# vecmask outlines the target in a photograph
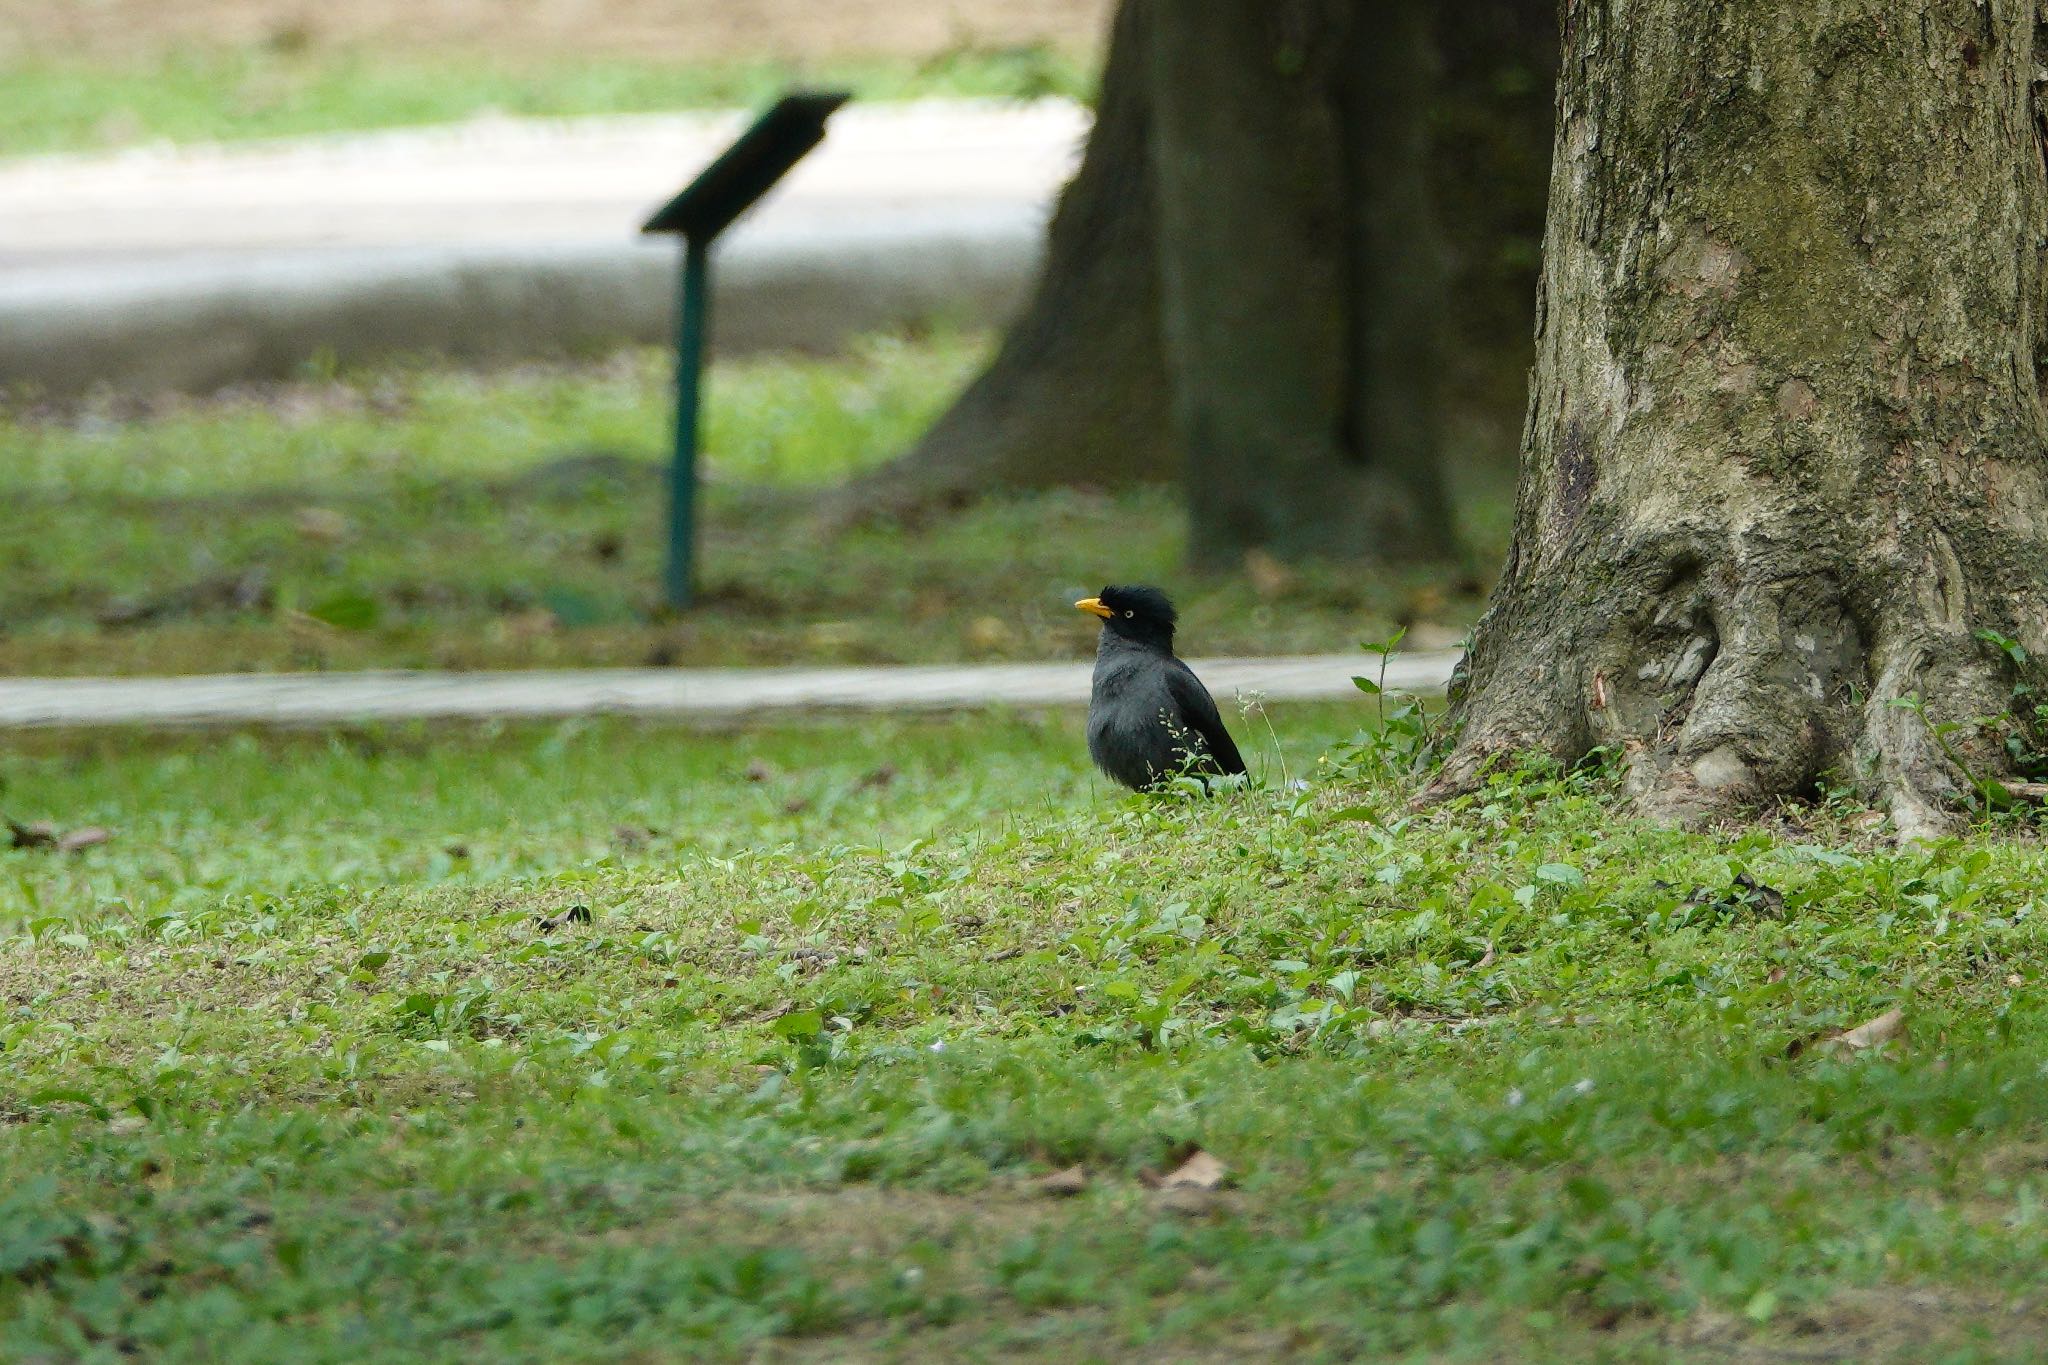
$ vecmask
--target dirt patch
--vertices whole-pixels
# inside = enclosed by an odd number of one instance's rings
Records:
[[[842,0],[827,6],[812,0],[530,0],[514,6],[499,0],[352,0],[343,6],[299,0],[64,0],[0,0],[0,60],[26,55],[115,60],[151,59],[178,50],[260,47],[289,52],[376,47],[489,53],[506,56],[605,56],[671,59],[679,62],[771,58],[799,61],[856,56],[923,56],[955,49],[1046,43],[1066,49],[1091,48],[1099,41],[1112,0]]]
[[[1729,1313],[1703,1312],[1663,1336],[1675,1358],[1744,1362],[1912,1362],[1938,1358],[2033,1359],[2048,1328],[2042,1305],[2031,1300],[2010,1300],[1949,1285],[1849,1289],[1809,1308],[1781,1314],[1766,1328],[1758,1328]]]

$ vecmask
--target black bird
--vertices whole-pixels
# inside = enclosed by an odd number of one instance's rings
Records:
[[[1246,768],[1208,690],[1172,650],[1177,614],[1164,592],[1149,586],[1107,586],[1095,597],[1080,600],[1075,607],[1103,619],[1093,680],[1087,731],[1090,754],[1105,774],[1133,789],[1146,790],[1177,774],[1216,775],[1244,774]]]

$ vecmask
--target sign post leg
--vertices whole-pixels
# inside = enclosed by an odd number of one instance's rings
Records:
[[[689,606],[694,595],[695,515],[701,379],[708,308],[707,246],[693,237],[686,237],[676,310],[675,428],[671,477],[668,558],[666,569],[666,595],[669,606],[679,609]]]

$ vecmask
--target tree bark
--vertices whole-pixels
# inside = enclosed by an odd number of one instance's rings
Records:
[[[1200,567],[1235,567],[1253,547],[1292,557],[1437,558],[1452,548],[1439,479],[1439,334],[1447,293],[1429,169],[1434,40],[1424,0],[1222,0],[1201,5],[1125,0],[1116,20],[1096,130],[1053,224],[1043,282],[991,365],[910,454],[851,486],[846,503],[881,511],[998,488],[1184,480],[1191,514],[1190,558]]]
[[[995,358],[909,453],[856,483],[848,495],[866,509],[888,511],[913,502],[958,500],[990,489],[1170,481],[1182,467],[1172,435],[1161,355],[1155,251],[1155,193],[1150,157],[1149,43],[1156,0],[1125,0],[1114,20],[1096,118],[1080,168],[1060,198],[1049,232],[1045,266],[1032,298],[1008,332]]]
[[[2040,386],[2048,185],[2036,88],[2040,42],[2033,0],[1722,0],[1567,0],[1552,186],[1514,541],[1508,565],[1453,689],[1454,743],[1431,796],[1469,789],[1497,756],[1533,749],[1568,761],[1604,745],[1628,754],[1632,788],[1648,810],[1685,819],[1808,789],[1829,773],[1886,802],[1903,837],[1923,837],[1946,824],[1978,776],[1999,771],[2003,753],[1973,719],[2010,712],[2018,665],[1979,630],[2014,638],[2037,658],[2048,642],[2048,440]]]

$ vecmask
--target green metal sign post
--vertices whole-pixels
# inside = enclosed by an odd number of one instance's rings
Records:
[[[708,308],[708,245],[693,238],[686,238],[676,308],[675,404],[667,553],[665,568],[665,597],[672,608],[688,607],[694,594],[696,471],[700,424],[701,379]]]
[[[668,603],[677,609],[689,606],[694,595],[696,471],[701,411],[701,377],[709,309],[709,249],[714,239],[823,139],[826,119],[851,97],[845,92],[799,92],[785,96],[692,182],[644,223],[643,233],[680,235],[684,243],[676,310],[675,422],[665,591]]]

